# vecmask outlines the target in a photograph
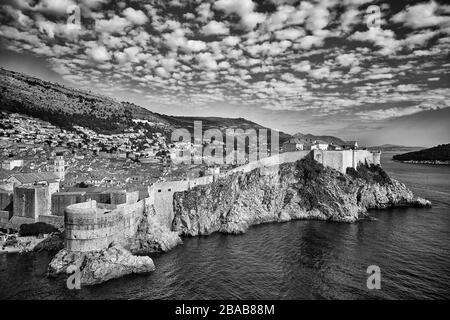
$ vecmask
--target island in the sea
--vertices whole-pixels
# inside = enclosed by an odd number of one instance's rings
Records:
[[[401,162],[410,163],[433,164],[450,164],[450,144],[443,144],[432,148],[407,153],[393,156],[393,159]]]

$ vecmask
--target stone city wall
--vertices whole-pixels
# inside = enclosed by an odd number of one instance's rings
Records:
[[[54,193],[52,196],[52,215],[56,216],[60,216],[63,217],[65,208],[70,205],[83,202],[86,201],[85,194],[85,192],[70,192],[68,193]]]
[[[10,227],[10,221],[9,223],[11,216],[9,211],[0,211],[0,228],[5,229],[9,229]]]
[[[14,211],[14,216],[26,217],[38,221],[38,217],[42,214],[46,215],[50,214],[50,206],[51,200],[49,188],[46,186],[33,186],[31,187],[18,187],[14,189],[14,201],[13,205]]]
[[[12,213],[13,201],[13,193],[11,192],[4,191],[0,191],[0,210],[5,211],[11,211]]]

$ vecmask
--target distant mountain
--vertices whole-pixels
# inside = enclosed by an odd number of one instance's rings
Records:
[[[394,151],[408,152],[412,151],[416,151],[420,150],[425,149],[425,147],[415,146],[407,146],[388,144],[382,144],[384,145],[368,147],[369,150],[378,150],[383,152]]]
[[[239,128],[246,129],[250,128],[259,129],[264,127],[255,123],[242,118],[237,119],[212,117],[183,117],[164,115],[153,112],[129,102],[119,102],[111,98],[88,91],[70,88],[56,83],[46,81],[23,74],[0,68],[0,111],[8,111],[32,116],[49,122],[62,128],[70,129],[75,125],[86,127],[97,132],[106,134],[123,132],[125,128],[136,126],[145,126],[155,131],[160,131],[168,134],[173,128],[185,128],[192,129],[194,120],[202,120],[204,129],[217,128],[223,131],[228,128]],[[290,135],[280,132],[280,138],[281,142],[288,139]],[[137,124],[132,120],[147,120]]]
[[[322,140],[330,144],[338,145],[342,145],[345,144],[345,141],[337,137],[323,135],[325,136],[318,136],[310,134],[306,134],[298,133],[293,136],[305,142],[312,142],[316,140]]]
[[[233,118],[211,117],[203,117],[181,116],[171,116],[159,114],[158,115],[162,118],[170,123],[173,127],[180,128],[186,128],[192,131],[194,126],[194,121],[202,121],[202,126],[203,130],[214,129],[218,129],[223,132],[227,129],[243,129],[241,130],[253,129],[257,130],[262,129],[268,129],[268,135],[270,135],[270,129],[268,128],[243,118]],[[289,139],[291,135],[281,132],[279,132],[280,142],[281,143]]]
[[[414,152],[411,152],[399,155],[395,155],[392,159],[400,161],[422,162],[426,163],[435,162],[450,162],[450,144],[446,144],[444,145],[440,145],[435,147]]]

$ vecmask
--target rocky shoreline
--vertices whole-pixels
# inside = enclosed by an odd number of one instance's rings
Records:
[[[79,270],[80,274],[80,285],[95,285],[113,279],[125,276],[131,274],[139,274],[148,273],[154,271],[155,267],[151,258],[146,256],[139,257],[133,255],[127,250],[117,244],[113,244],[104,250],[88,252],[73,252],[63,249],[53,258],[48,267],[48,276],[55,276],[63,274],[69,275],[75,270]]]
[[[184,236],[208,235],[214,232],[233,233],[244,233],[249,226],[268,222],[281,222],[299,219],[311,219],[353,223],[367,217],[368,209],[383,209],[402,206],[426,207],[432,205],[429,201],[415,197],[405,185],[388,177],[381,169],[374,168],[374,173],[367,169],[362,174],[355,170],[352,174],[342,174],[334,170],[324,167],[312,160],[305,159],[293,164],[284,164],[274,170],[256,169],[249,173],[238,173],[210,185],[197,187],[191,190],[175,194],[174,199],[175,216],[172,229]]]
[[[432,205],[428,200],[414,197],[413,193],[403,184],[391,178],[379,167],[365,167],[349,170],[346,174],[324,167],[308,157],[294,163],[288,163],[272,168],[259,168],[247,173],[238,173],[222,178],[211,184],[196,187],[187,191],[175,193],[173,202],[174,206],[174,216],[171,229],[161,224],[152,205],[143,214],[135,235],[122,245],[115,244],[104,250],[85,253],[68,252],[65,248],[57,254],[49,265],[49,275],[67,274],[68,267],[72,265],[80,268],[82,285],[96,284],[133,273],[148,273],[155,269],[152,259],[146,256],[135,256],[168,251],[182,243],[181,237],[207,235],[216,232],[231,234],[244,233],[250,226],[264,223],[308,219],[352,223],[369,218],[368,210],[403,206],[418,207],[428,207]]]

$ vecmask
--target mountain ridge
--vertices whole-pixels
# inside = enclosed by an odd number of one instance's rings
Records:
[[[67,87],[57,83],[47,81],[18,72],[0,68],[0,110],[5,111],[19,113],[35,117],[61,127],[69,129],[75,125],[86,127],[100,133],[120,133],[126,128],[134,125],[132,120],[147,120],[160,131],[166,134],[175,128],[184,128],[193,129],[194,121],[202,121],[203,129],[218,128],[222,131],[227,128],[239,128],[246,130],[251,128],[272,130],[252,121],[242,118],[202,117],[164,115],[150,110],[130,102],[120,102],[110,97],[89,91]],[[289,134],[280,132],[280,143],[290,138]]]
[[[297,133],[292,136],[306,142],[312,142],[316,140],[322,140],[330,144],[338,145],[342,145],[346,142],[342,139],[334,136],[326,135],[317,135],[309,134]]]

